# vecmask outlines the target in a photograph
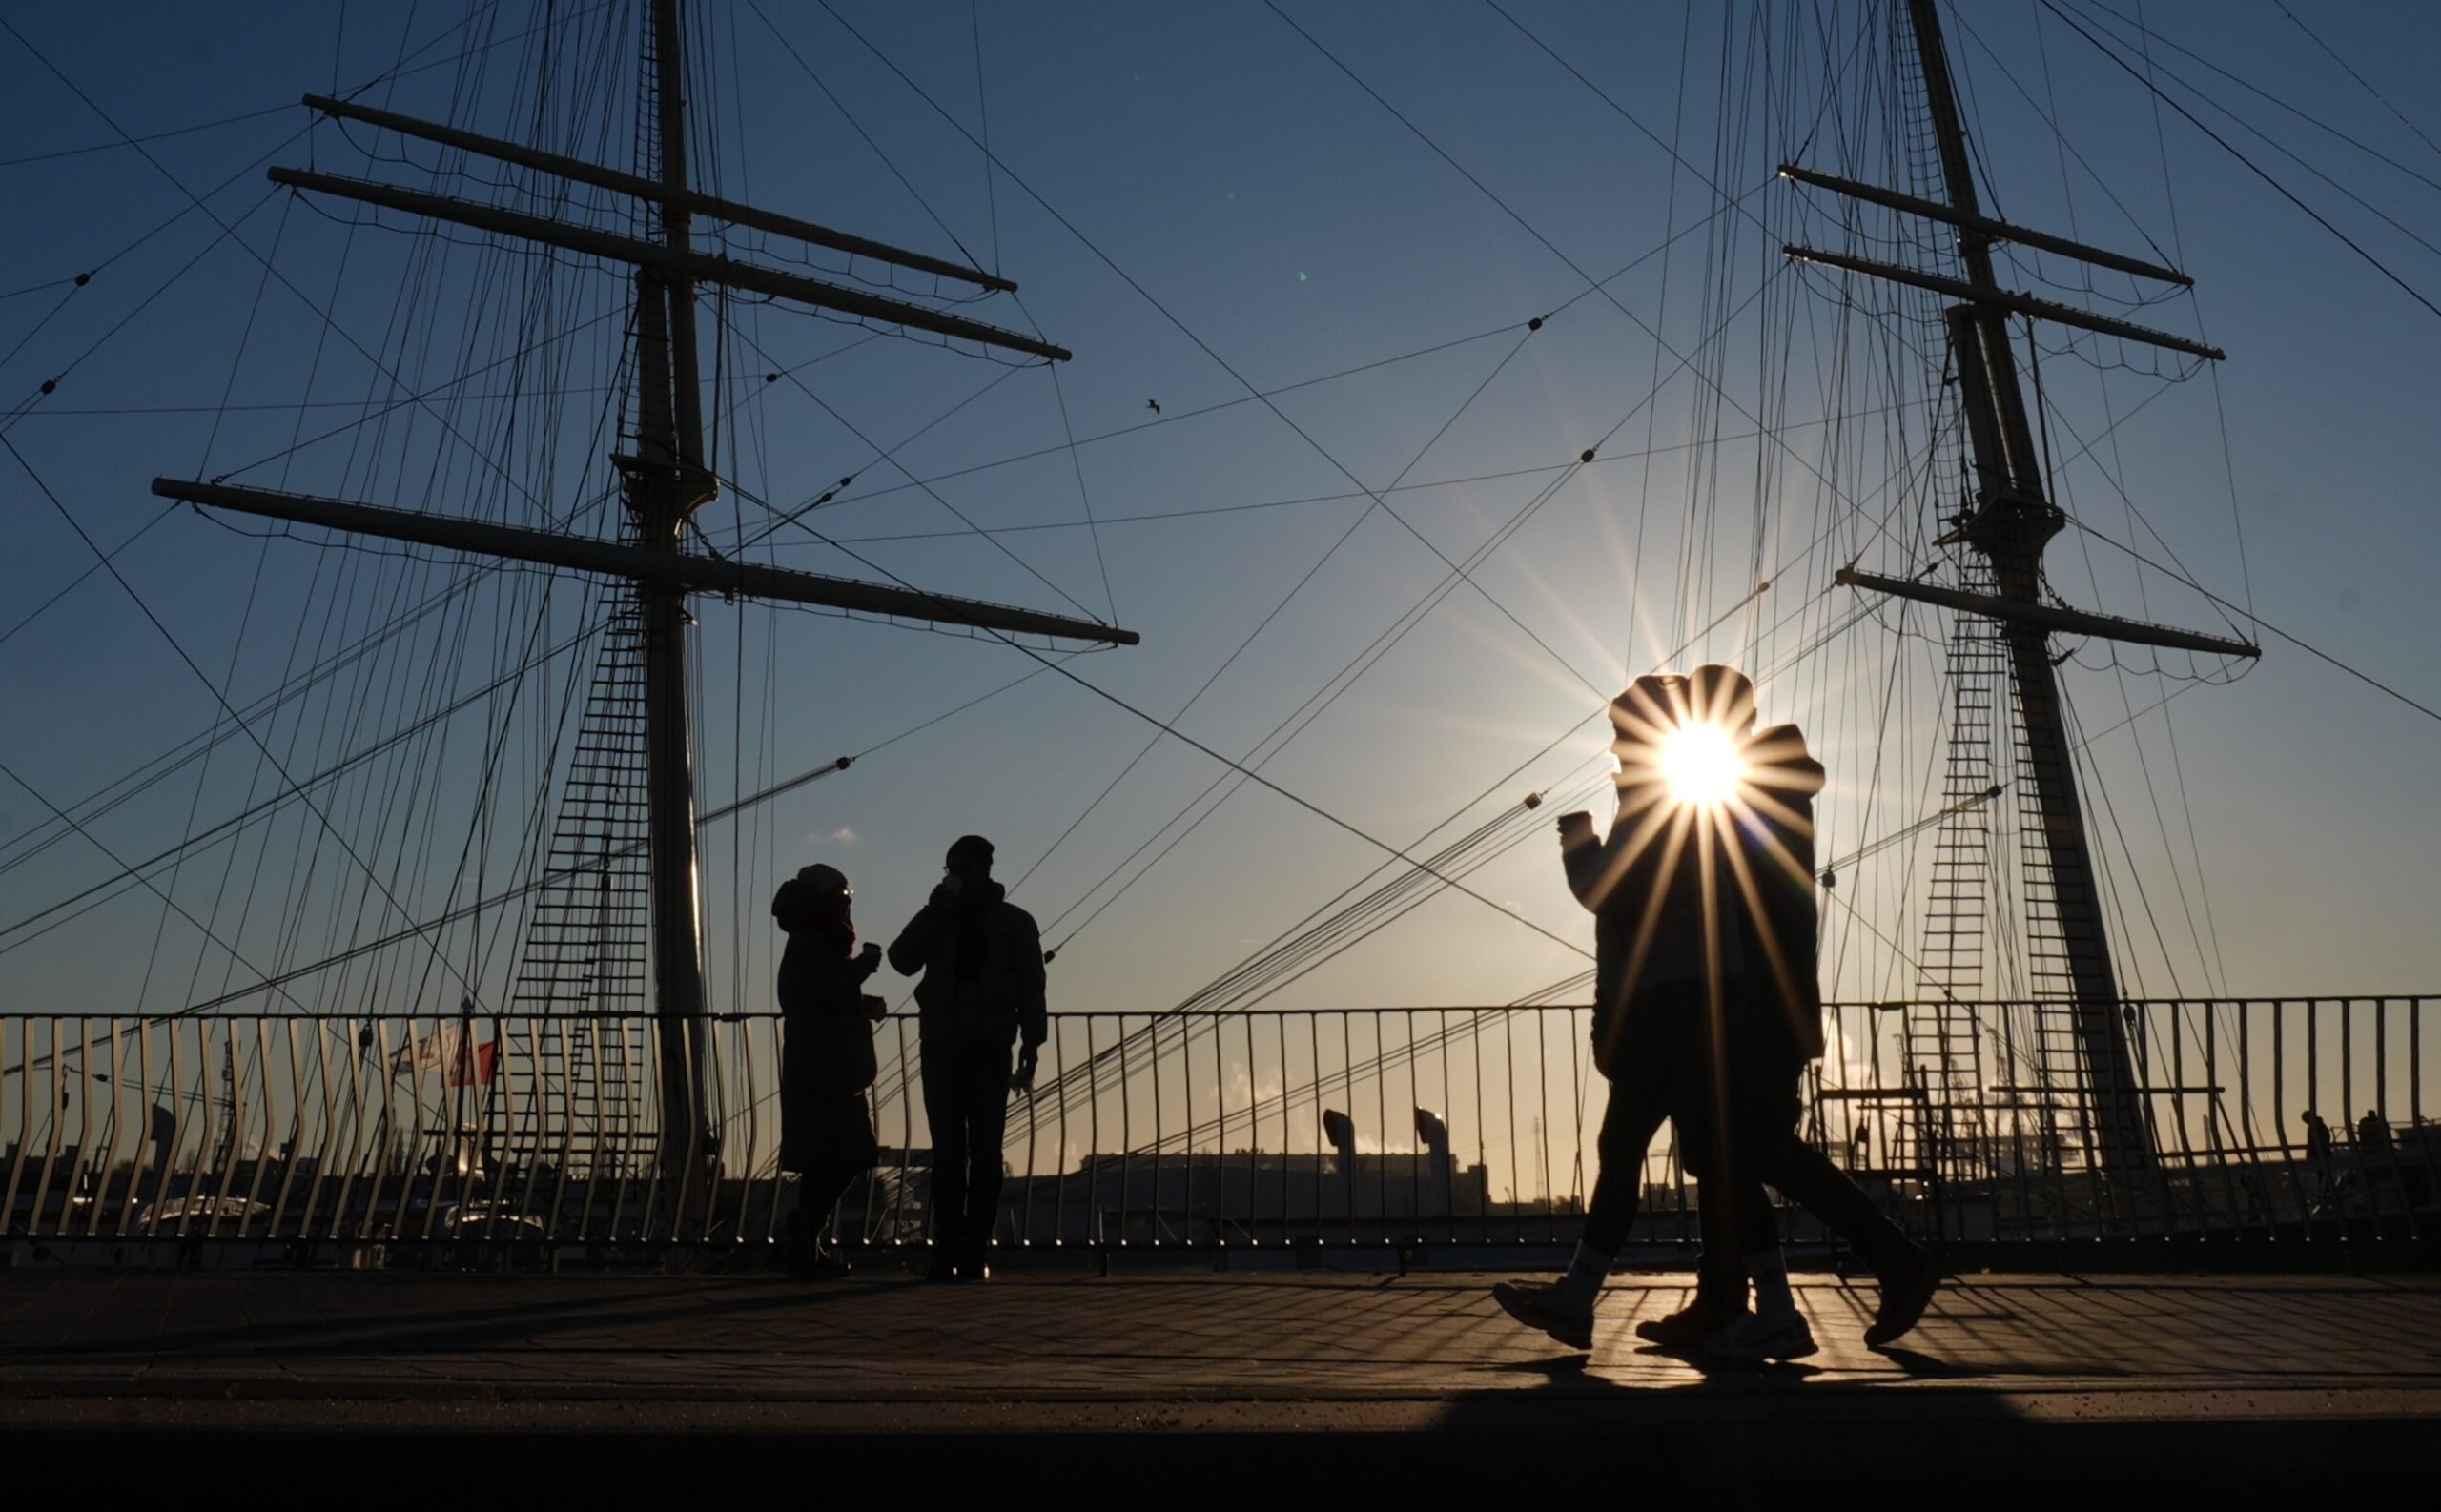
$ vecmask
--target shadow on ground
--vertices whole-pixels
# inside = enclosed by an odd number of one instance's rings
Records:
[[[1631,1325],[1684,1299],[1677,1277],[1625,1278],[1608,1294],[1590,1359],[1510,1323],[1477,1277],[1033,1277],[966,1288],[863,1277],[809,1288],[769,1277],[606,1277],[0,1271],[0,1445],[13,1483],[172,1464],[298,1483],[359,1484],[366,1463],[399,1466],[404,1484],[627,1499],[670,1473],[731,1495],[844,1493],[882,1499],[1238,1504],[1285,1497],[1436,1505],[1458,1496],[1568,1505],[1819,1505],[1897,1498],[1983,1507],[2144,1500],[2156,1504],[2327,1501],[2348,1484],[2417,1483],[2441,1386],[2441,1282],[2323,1277],[1979,1278],[1953,1285],[1901,1348],[1870,1353],[1856,1342],[1872,1298],[1828,1280],[1800,1287],[1824,1350],[1802,1367],[1716,1368],[1643,1346]]]

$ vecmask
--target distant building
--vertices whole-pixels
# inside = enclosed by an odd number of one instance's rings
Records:
[[[1485,1166],[1458,1166],[1445,1153],[1298,1154],[1241,1150],[1184,1154],[1098,1154],[1081,1158],[1073,1169],[1012,1183],[1005,1197],[1001,1238],[1077,1243],[1282,1242],[1303,1236],[1385,1240],[1444,1232],[1454,1219],[1484,1219],[1496,1213]]]

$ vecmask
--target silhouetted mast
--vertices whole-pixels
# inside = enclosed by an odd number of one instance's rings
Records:
[[[2042,551],[2066,518],[2047,497],[2041,461],[2021,393],[2007,322],[2013,313],[2218,360],[2219,349],[2003,289],[1996,278],[1990,248],[2009,240],[2149,278],[2185,285],[2192,281],[2175,270],[2008,225],[1984,215],[1979,206],[1934,0],[1909,0],[1908,6],[1947,197],[1938,202],[1788,165],[1785,176],[1953,226],[1967,276],[1961,281],[1906,267],[1792,246],[1786,255],[1954,296],[1946,320],[1974,470],[1973,501],[1943,542],[1962,541],[1989,562],[1997,595],[1974,594],[1845,569],[1837,582],[1996,620],[2010,665],[2040,821],[2042,857],[2073,1005],[2074,1032],[2093,1114],[2093,1158],[2105,1175],[2129,1175],[2154,1163],[2154,1142],[2125,1027],[2048,638],[2053,631],[2238,656],[2259,655],[2250,644],[2041,603]]]
[[[717,478],[706,464],[696,320],[697,287],[712,283],[1059,361],[1071,356],[1063,347],[930,308],[695,250],[691,223],[698,213],[995,290],[1015,288],[1000,276],[697,193],[688,182],[683,31],[678,0],[655,0],[652,10],[658,172],[648,178],[319,95],[304,101],[321,111],[641,198],[655,206],[662,235],[655,241],[391,185],[275,168],[271,181],[625,263],[635,269],[637,406],[634,453],[615,457],[637,538],[631,545],[351,501],[184,480],[154,479],[155,495],[328,528],[607,574],[630,582],[643,625],[654,1006],[659,1054],[660,1166],[667,1213],[679,1216],[705,1198],[718,1148],[707,1089],[701,928],[686,647],[688,595],[706,589],[1001,631],[1134,644],[1137,635],[1097,622],[697,555],[683,548],[687,520],[717,494]]]

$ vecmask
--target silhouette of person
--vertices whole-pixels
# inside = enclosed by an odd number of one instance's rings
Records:
[[[923,974],[914,993],[919,1007],[923,1099],[933,1142],[933,1197],[937,1249],[927,1275],[934,1280],[985,1280],[1002,1181],[1001,1156],[1008,1096],[1013,1089],[1030,1088],[1047,1029],[1046,976],[1038,930],[1030,913],[1007,901],[1005,889],[990,877],[995,848],[980,835],[959,837],[947,851],[944,879],[887,950],[891,965],[903,975]],[[1013,1075],[1012,1045],[1019,1045]]]
[[[1738,1359],[1795,1359],[1815,1351],[1811,1330],[1793,1300],[1761,1183],[1811,1211],[1874,1270],[1880,1285],[1880,1305],[1864,1339],[1875,1346],[1896,1338],[1917,1324],[1939,1282],[1938,1264],[1884,1216],[1847,1175],[1797,1133],[1804,1066],[1823,1053],[1815,897],[1814,798],[1824,787],[1824,769],[1807,751],[1802,732],[1790,724],[1755,731],[1753,684],[1734,670],[1708,665],[1696,672],[1697,699],[1720,717],[1739,747],[1737,795],[1723,807],[1734,842],[1727,847],[1748,970],[1725,981],[1719,1032],[1711,1042],[1720,1065],[1713,1083],[1726,1089],[1727,1170],[1744,1237],[1774,1234],[1774,1242],[1747,1249],[1741,1262],[1755,1290],[1757,1309],[1708,1341],[1709,1353]],[[1712,1125],[1695,1119],[1692,1128],[1699,1138]],[[1697,1164],[1715,1158],[1713,1152],[1699,1151]]]
[[[777,995],[783,1013],[781,1169],[798,1174],[798,1202],[783,1218],[784,1253],[790,1275],[805,1280],[846,1267],[822,1242],[838,1201],[879,1155],[866,1092],[877,1074],[871,1026],[885,1015],[884,1000],[861,990],[880,966],[881,947],[868,942],[859,951],[851,914],[852,891],[844,873],[826,864],[808,865],[777,889],[771,906],[774,918],[788,937],[778,971]]]
[[[1704,1036],[1717,982],[1744,968],[1744,955],[1714,831],[1696,806],[1672,800],[1662,746],[1672,732],[1704,722],[1689,678],[1659,674],[1640,678],[1611,703],[1617,809],[1608,836],[1597,836],[1590,815],[1577,811],[1559,818],[1563,866],[1570,890],[1596,918],[1596,981],[1591,1031],[1593,1062],[1611,1086],[1597,1140],[1597,1173],[1582,1237],[1559,1280],[1499,1282],[1494,1296],[1510,1315],[1576,1348],[1590,1348],[1594,1304],[1636,1216],[1648,1149],[1664,1119],[1675,1119],[1685,1145],[1692,1115],[1706,1116],[1708,1100],[1700,1096]],[[1725,1207],[1708,1191],[1700,1209],[1705,1243],[1695,1299],[1678,1314],[1639,1326],[1644,1337],[1673,1345],[1696,1344],[1745,1311],[1745,1286],[1733,1248],[1721,1239]]]
[[[2363,1172],[2367,1199],[2377,1206],[2381,1203],[2384,1186],[2401,1186],[2402,1179],[2397,1161],[2393,1132],[2376,1109],[2368,1109],[2356,1125],[2356,1141],[2357,1163]]]
[[[2328,1202],[2333,1189],[2333,1137],[2328,1123],[2311,1109],[2303,1112],[2302,1120],[2306,1127],[2307,1158],[2315,1175],[2317,1207]]]

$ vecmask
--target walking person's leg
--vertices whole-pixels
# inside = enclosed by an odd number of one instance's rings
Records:
[[[1675,1312],[1639,1321],[1634,1328],[1639,1338],[1673,1350],[1698,1347],[1720,1330],[1746,1314],[1747,1277],[1739,1263],[1738,1245],[1730,1236],[1731,1184],[1709,1157],[1709,1141],[1696,1128],[1698,1121],[1692,1114],[1674,1118],[1681,1171],[1696,1183],[1696,1215],[1700,1249],[1696,1260],[1696,1286],[1693,1296]]]
[[[813,1279],[845,1268],[826,1240],[838,1201],[866,1168],[821,1165],[799,1174],[796,1205],[787,1216],[788,1261],[790,1276],[799,1280]]]
[[[966,1125],[968,1168],[963,1220],[963,1245],[957,1261],[966,1279],[982,1279],[988,1276],[990,1247],[995,1233],[1003,1180],[1003,1154],[1012,1056],[1008,1048],[983,1046],[965,1052],[960,1093]]]
[[[968,1125],[958,1048],[944,1040],[925,1043],[920,1079],[932,1144],[931,1202],[934,1251],[927,1274],[933,1280],[953,1279],[966,1238],[964,1231],[969,1166]]]
[[[1740,1296],[1751,1281],[1755,1310],[1736,1318],[1705,1341],[1706,1352],[1716,1358],[1752,1362],[1798,1360],[1818,1352],[1808,1319],[1795,1304],[1779,1238],[1778,1220],[1762,1179],[1755,1171],[1752,1148],[1742,1139],[1738,1147],[1742,1157],[1736,1189],[1725,1202],[1734,1202],[1737,1256],[1733,1258]]]
[[[1707,1259],[1716,1255],[1728,1278],[1715,1283],[1736,1305],[1701,1342],[1708,1356],[1747,1362],[1799,1360],[1818,1351],[1808,1322],[1795,1302],[1780,1244],[1779,1221],[1764,1185],[1768,1177],[1757,1154],[1757,1132],[1793,1127],[1798,1114],[1796,1077],[1774,1062],[1758,1064],[1752,1045],[1740,1042],[1727,1048],[1727,1073],[1713,1083],[1719,1102],[1713,1133],[1725,1153],[1715,1157],[1706,1151],[1704,1215],[1720,1220],[1706,1226]],[[1755,1306],[1750,1314],[1745,1305],[1751,1282]]]
[[[1748,1284],[1740,1255],[1743,1233],[1762,1231],[1752,1226],[1755,1203],[1769,1219],[1768,1203],[1733,1159],[1724,1160],[1719,1153],[1730,1140],[1728,1086],[1713,1074],[1707,1035],[1700,1031],[1680,1034],[1677,1068],[1672,1076],[1672,1119],[1682,1172],[1697,1183],[1698,1255],[1696,1294],[1678,1311],[1636,1324],[1638,1337],[1674,1350],[1699,1347],[1724,1328],[1746,1316]]]
[[[793,1202],[781,1216],[782,1258],[786,1271],[792,1279],[810,1279],[814,1274],[816,1258],[814,1220],[807,1206],[808,1175],[800,1171],[792,1186]]]
[[[1597,1136],[1597,1172],[1580,1248],[1592,1251],[1607,1261],[1623,1250],[1640,1206],[1647,1154],[1665,1116],[1651,1089],[1631,1085],[1612,1089]]]
[[[800,1211],[806,1215],[811,1236],[818,1243],[828,1236],[839,1201],[867,1168],[847,1166],[815,1168],[800,1177]]]
[[[1934,1257],[1891,1222],[1853,1180],[1790,1127],[1755,1132],[1750,1164],[1755,1175],[1814,1214],[1875,1272],[1881,1291],[1877,1318],[1864,1335],[1867,1344],[1882,1344],[1907,1332],[1918,1322],[1938,1285],[1939,1268]]]
[[[1597,1172],[1584,1232],[1565,1274],[1556,1281],[1504,1281],[1494,1285],[1495,1297],[1511,1316],[1575,1348],[1590,1348],[1592,1314],[1600,1292],[1631,1228],[1640,1199],[1646,1154],[1664,1116],[1658,1090],[1648,1078],[1612,1084],[1597,1139]]]

